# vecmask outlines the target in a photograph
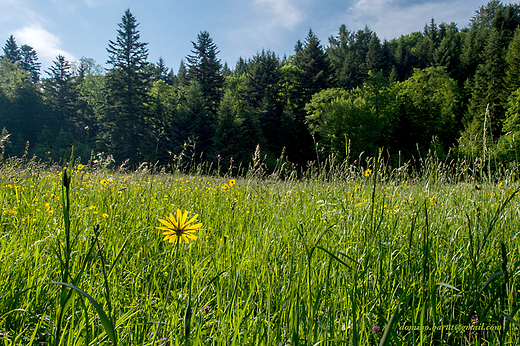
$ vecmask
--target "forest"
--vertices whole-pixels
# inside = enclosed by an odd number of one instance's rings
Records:
[[[516,163],[520,144],[520,5],[492,1],[477,10],[467,26],[459,29],[455,23],[438,23],[432,18],[421,31],[382,41],[368,27],[353,32],[342,24],[337,34],[323,44],[311,29],[304,40],[296,42],[293,55],[281,58],[270,50],[264,50],[249,58],[240,57],[233,68],[220,61],[218,47],[207,31],[201,31],[193,42],[193,48],[175,73],[162,58],[156,63],[148,61],[147,43],[140,40],[138,21],[128,8],[122,17],[114,40],[107,43],[108,69],[85,57],[73,63],[58,55],[48,70],[41,72],[36,50],[27,45],[18,46],[14,35],[7,38],[0,61],[0,144],[3,158],[27,155],[43,161],[58,162],[69,156],[72,145],[76,156],[86,161],[98,154],[108,155],[115,164],[136,167],[144,162],[166,167],[176,160],[190,160],[213,163],[224,169],[231,164],[248,166],[255,152],[263,158],[267,167],[274,168],[279,157],[303,168],[308,162],[332,157],[340,162],[365,156],[375,156],[380,149],[392,160],[401,162],[432,151],[441,158],[449,155],[493,162]]]

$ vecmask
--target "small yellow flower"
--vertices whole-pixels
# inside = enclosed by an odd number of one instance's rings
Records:
[[[371,169],[367,169],[364,173],[364,175],[365,177],[369,177],[371,175],[372,171]]]
[[[230,187],[233,187],[234,186],[236,182],[235,179],[231,179],[228,184],[229,184]]]
[[[158,219],[164,226],[156,227],[157,229],[165,231],[163,234],[166,237],[162,240],[168,241],[172,243],[176,241],[180,242],[181,237],[188,245],[189,239],[196,240],[197,238],[193,233],[198,230],[202,230],[202,223],[192,224],[198,216],[198,213],[187,221],[186,220],[189,212],[185,210],[183,214],[180,209],[177,209],[177,217],[175,218],[171,212],[169,216],[166,216],[166,220]]]
[[[104,213],[103,212],[102,216],[105,220],[106,219],[110,216],[108,214]]]

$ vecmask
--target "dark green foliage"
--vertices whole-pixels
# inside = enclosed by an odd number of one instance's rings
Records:
[[[368,71],[379,72],[384,66],[384,55],[380,40],[375,33],[372,33],[372,36],[368,45],[368,49],[366,54],[365,65],[365,69]]]
[[[454,143],[456,136],[456,118],[455,114],[457,101],[457,84],[442,67],[432,67],[422,70],[416,69],[411,77],[405,81],[392,86],[396,95],[393,118],[395,126],[393,134],[394,148],[410,155],[418,149],[425,152],[429,149],[432,142],[439,142],[444,148],[448,148]]]
[[[333,88],[324,90],[314,95],[311,102],[307,104],[308,115],[307,120],[311,132],[320,136],[322,140],[321,145],[326,148],[325,154],[335,153],[339,159],[343,160],[348,156],[356,158],[362,153],[372,156],[377,154],[378,147],[382,144],[380,140],[382,133],[382,121],[378,121],[377,115],[373,111],[372,105],[360,88],[347,91],[340,89]]]
[[[246,163],[251,161],[251,156],[260,141],[260,128],[257,120],[250,108],[239,100],[235,99],[236,96],[228,89],[222,100],[218,115],[218,121],[216,130],[212,161],[216,159],[222,161],[222,165],[227,165],[232,161],[236,163]]]
[[[147,43],[140,42],[140,35],[138,29],[137,31],[138,24],[135,18],[128,8],[123,16],[121,23],[118,24],[117,37],[116,41],[109,40],[109,46],[107,49],[109,56],[107,63],[112,65],[115,68],[123,69],[128,74],[137,73],[144,69],[148,65],[147,58],[148,56]]]
[[[5,42],[3,62],[0,67],[0,125],[10,133],[6,155],[23,153],[26,141],[30,140],[32,153],[55,159],[64,154],[69,140],[84,157],[90,150],[112,154],[119,165],[127,160],[134,167],[144,161],[168,165],[173,157],[189,147],[194,158],[215,161],[234,158],[235,164],[248,164],[257,145],[268,166],[283,152],[288,161],[302,165],[327,153],[346,155],[345,144],[350,143],[350,154],[375,152],[382,147],[392,155],[401,152],[406,158],[431,148],[455,149],[461,155],[490,157],[493,152],[509,161],[516,146],[516,115],[517,91],[520,87],[520,5],[492,1],[478,9],[469,26],[459,30],[456,24],[436,23],[433,18],[419,31],[381,42],[376,33],[367,28],[351,32],[344,24],[325,49],[311,29],[304,41],[296,41],[294,55],[280,59],[272,51],[264,50],[250,58],[239,58],[234,67],[220,63],[218,49],[207,31],[200,32],[186,61],[182,61],[176,74],[168,68],[162,58],[155,64],[148,63],[147,43],[141,42],[137,22],[129,10],[125,11],[117,32],[117,39],[109,42],[107,51],[110,68],[107,72],[90,59],[82,58],[74,70],[63,57],[58,57],[49,71],[49,78],[40,79],[36,52],[29,46],[18,47],[13,35]]]
[[[503,134],[498,141],[496,149],[496,152],[500,158],[509,161],[518,161],[520,152],[520,87],[511,94],[508,100],[503,129]]]
[[[213,116],[216,115],[220,102],[224,80],[221,72],[222,66],[217,56],[219,52],[217,47],[207,31],[202,31],[197,38],[197,42],[192,42],[193,46],[192,54],[187,57],[188,67],[188,75],[190,79],[198,82],[202,89],[202,93],[208,109]]]
[[[179,93],[179,103],[172,121],[172,125],[174,142],[178,144],[175,151],[177,154],[187,142],[195,145],[195,152],[197,158],[204,154],[207,156],[210,152],[212,147],[212,142],[214,138],[215,120],[209,111],[204,96],[202,87],[198,81],[191,81],[188,86],[180,88]]]
[[[22,58],[21,55],[20,50],[13,35],[11,35],[7,41],[3,49],[4,53],[4,57],[8,59],[12,62],[15,63],[19,62]]]
[[[80,157],[85,163],[91,155],[91,151],[95,149],[95,138],[97,134],[99,113],[103,105],[97,104],[102,94],[102,90],[95,90],[96,82],[93,73],[99,73],[100,67],[91,59],[82,58],[77,69],[77,75],[73,74],[71,64],[62,56],[58,56],[48,72],[49,78],[42,79],[44,101],[49,111],[49,115],[45,120],[45,124],[39,133],[34,150],[34,154],[41,158],[60,161],[65,157],[70,155],[72,145],[74,145],[76,157]]]
[[[172,82],[169,78],[169,69],[166,67],[165,62],[161,56],[156,64],[152,64],[150,65],[152,69],[152,78],[156,81],[161,80],[170,84],[172,84]]]
[[[450,75],[453,78],[458,81],[463,80],[461,59],[460,55],[461,55],[460,47],[462,46],[462,35],[458,30],[454,22],[449,25],[443,24],[440,25],[442,35],[439,44],[434,53],[433,60],[434,58],[434,66],[443,66]]]
[[[175,80],[177,85],[180,86],[187,86],[189,83],[188,75],[188,71],[185,64],[183,60],[181,60],[179,68],[178,73]]]
[[[507,63],[505,79],[505,89],[506,95],[509,95],[520,87],[520,28],[515,29],[515,34],[508,47],[506,55],[506,63]]]
[[[40,70],[41,64],[37,61],[38,59],[36,51],[30,46],[26,45],[21,45],[20,52],[21,58],[19,63],[22,70],[29,72],[31,79],[33,83],[38,83],[40,76]]]
[[[149,93],[151,99],[150,110],[150,133],[155,145],[153,157],[150,159],[154,162],[159,162],[165,165],[171,158],[171,153],[174,151],[177,144],[174,140],[173,129],[173,120],[176,114],[177,100],[177,95],[174,87],[162,80],[158,80],[153,83]]]
[[[294,63],[298,70],[299,85],[302,101],[307,102],[311,98],[313,94],[328,87],[330,84],[332,75],[332,71],[328,60],[319,39],[314,34],[310,29],[304,45],[302,49],[298,49],[294,57]]]
[[[27,72],[21,71],[19,65],[4,57],[0,58],[0,128],[6,128],[10,136],[11,145],[6,151],[6,156],[19,156],[23,155],[27,140],[31,143],[31,148],[36,142],[37,136],[44,123],[45,109],[43,105],[42,98],[37,85],[32,83]]]
[[[236,75],[241,75],[245,73],[247,68],[247,61],[240,57],[237,62],[235,66],[235,71],[234,71]]]
[[[96,64],[93,59],[81,58],[78,70],[78,76],[75,77],[75,83],[78,93],[78,97],[76,105],[77,115],[77,122],[75,126],[77,130],[76,135],[81,142],[87,143],[92,150],[99,150],[97,143],[99,134],[100,126],[104,121],[106,117],[104,112],[106,107],[106,94],[104,70],[100,65]],[[82,158],[88,158],[82,155]]]
[[[305,164],[311,160],[316,159],[315,152],[313,149],[314,141],[305,124],[305,119],[306,113],[304,108],[306,103],[310,101],[313,95],[318,92],[325,89],[332,84],[332,69],[326,54],[323,49],[319,40],[310,29],[305,43],[298,42],[295,48],[295,55],[284,63],[282,70],[283,86],[281,91],[283,100],[287,102],[284,106],[284,113],[282,122],[286,131],[286,147],[288,156],[298,164]]]
[[[108,49],[109,57],[107,62],[113,66],[106,76],[107,96],[107,108],[106,119],[101,129],[106,133],[105,140],[108,140],[105,144],[113,154],[116,161],[120,163],[126,161],[132,166],[152,158],[148,155],[153,152],[153,145],[150,139],[148,117],[148,109],[149,99],[147,91],[150,80],[150,76],[147,59],[148,55],[147,44],[140,41],[140,35],[137,29],[139,24],[127,8],[119,26],[116,42],[110,40]]]
[[[263,143],[256,143],[261,145],[273,155],[278,155],[281,151],[284,145],[281,121],[281,116],[283,108],[283,104],[280,99],[281,83],[281,63],[274,53],[269,51],[255,55],[248,64],[245,74],[244,87],[242,92],[246,105],[250,108],[258,122],[261,131],[263,135]]]
[[[53,61],[53,65],[46,71],[49,77],[43,81],[45,102],[49,106],[54,117],[52,127],[58,130],[61,128],[70,128],[74,123],[76,102],[78,95],[72,79],[71,65],[64,57],[60,55]]]
[[[520,8],[516,5],[504,5],[497,1],[492,1],[486,6],[482,6],[472,21],[472,25],[466,39],[466,46],[462,55],[463,61],[467,68],[468,80],[465,85],[468,98],[468,108],[465,121],[465,127],[460,140],[460,148],[462,153],[468,155],[486,155],[486,151],[495,144],[502,131],[502,125],[508,97],[513,87],[507,85],[507,73],[508,67],[507,54],[510,43],[520,22]],[[511,58],[510,63],[515,64]]]

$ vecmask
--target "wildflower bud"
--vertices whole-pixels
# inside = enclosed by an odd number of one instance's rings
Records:
[[[70,186],[70,179],[67,174],[67,170],[65,169],[64,168],[63,177],[63,186],[68,189]]]
[[[376,325],[374,326],[373,326],[371,330],[373,334],[377,334],[380,333],[381,329],[381,327],[377,325]]]

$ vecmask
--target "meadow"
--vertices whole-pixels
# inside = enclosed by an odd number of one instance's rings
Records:
[[[292,174],[264,175],[253,167],[242,177],[192,170],[191,174],[157,172],[145,168],[131,172],[72,162],[63,167],[11,159],[0,166],[1,229],[0,234],[0,345],[409,345],[520,345],[520,248],[519,185],[516,173],[505,170],[478,179],[471,169],[432,161],[424,163],[420,172],[405,166],[391,169],[374,159],[360,165],[310,169],[297,179]],[[179,209],[203,224],[189,243],[164,241],[159,221]]]

